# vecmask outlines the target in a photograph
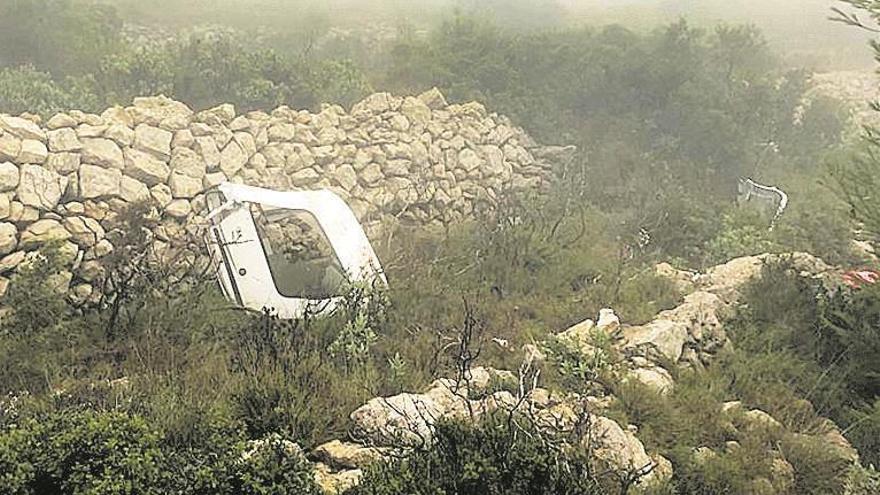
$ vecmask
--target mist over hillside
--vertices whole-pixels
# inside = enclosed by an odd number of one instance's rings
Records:
[[[190,1],[162,0],[146,3],[134,0],[103,0],[119,7],[129,21],[140,23],[160,23],[167,26],[218,23],[253,29],[269,28],[281,31],[293,31],[303,28],[319,32],[333,27],[363,27],[371,22],[399,26],[431,27],[455,11],[484,16],[500,26],[517,29],[540,29],[576,25],[598,25],[617,23],[638,30],[646,30],[682,18],[700,26],[711,26],[721,22],[736,24],[750,23],[761,29],[773,47],[789,56],[793,64],[808,65],[824,71],[864,69],[871,66],[872,58],[866,47],[870,34],[828,21],[834,6],[841,7],[842,3],[830,0],[460,0],[421,0],[417,2],[398,0],[196,0]]]
[[[867,32],[828,21],[832,2],[804,0],[0,0],[0,494],[409,495],[878,495],[880,488],[880,139],[880,85]],[[869,19],[880,20],[880,0],[849,0]]]

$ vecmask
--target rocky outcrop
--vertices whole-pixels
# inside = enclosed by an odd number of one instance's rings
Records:
[[[530,193],[543,189],[550,179],[554,160],[572,151],[568,148],[542,148],[504,116],[488,112],[480,103],[449,104],[436,88],[418,96],[371,95],[348,111],[337,105],[324,105],[319,113],[281,107],[269,113],[256,111],[240,116],[230,104],[199,112],[165,97],[136,98],[132,106],[111,108],[99,115],[73,111],[51,117],[43,127],[36,117],[0,115],[0,219],[4,254],[37,249],[48,241],[65,242],[76,251],[74,259],[93,261],[70,268],[77,294],[96,293],[101,279],[94,276],[101,257],[90,240],[110,231],[113,219],[128,204],[142,200],[153,201],[164,233],[185,231],[178,226],[199,226],[204,212],[204,190],[226,180],[283,190],[328,188],[343,197],[363,221],[391,218],[420,225],[459,221],[495,204],[505,195]],[[12,269],[1,263],[0,286],[4,287]],[[107,240],[103,253],[113,250],[112,240]]]

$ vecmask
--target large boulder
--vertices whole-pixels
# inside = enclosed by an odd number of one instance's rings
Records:
[[[656,319],[645,325],[623,328],[624,348],[652,347],[659,351],[662,356],[672,362],[677,362],[681,356],[684,345],[688,337],[688,327],[684,324],[664,319]]]
[[[54,152],[76,152],[82,150],[82,144],[77,136],[76,131],[70,128],[63,128],[48,132],[49,151]]]
[[[233,176],[247,163],[248,158],[244,151],[238,143],[233,140],[228,143],[223,149],[220,155],[220,169],[229,177]]]
[[[0,160],[8,160],[15,161],[21,152],[21,139],[7,133],[0,133]]]
[[[42,142],[46,142],[46,134],[40,127],[33,122],[23,118],[0,114],[0,129],[9,133],[22,139],[28,139],[37,140]]]
[[[606,464],[608,468],[634,475],[642,475],[638,482],[642,486],[662,483],[669,480],[661,478],[672,475],[664,470],[656,470],[657,466],[664,463],[656,461],[654,457],[648,455],[643,445],[633,433],[624,429],[614,420],[600,416],[591,416],[590,429],[589,435],[583,440],[593,449],[595,457]]]
[[[18,242],[18,231],[14,224],[10,223],[0,223],[0,256],[5,256],[12,252],[16,249]]]
[[[50,170],[38,165],[22,165],[20,173],[20,179],[17,190],[18,199],[24,205],[47,211],[55,208],[67,187],[68,179]]]
[[[95,165],[102,167],[122,170],[124,167],[124,157],[121,148],[112,140],[101,138],[88,138],[82,140],[83,148],[81,154],[83,163]]]
[[[41,141],[29,139],[26,139],[21,142],[21,146],[19,154],[16,158],[16,161],[21,164],[43,164],[46,160],[48,156],[48,151],[45,145]]]
[[[174,135],[169,131],[145,124],[140,124],[135,129],[133,147],[138,150],[148,153],[162,160],[169,160],[171,153],[171,142]]]
[[[132,122],[138,124],[145,123],[154,126],[158,126],[164,121],[188,121],[194,112],[184,104],[180,102],[175,101],[164,96],[157,96],[155,97],[140,97],[134,99],[133,106],[125,109],[125,111]]]
[[[44,244],[51,242],[65,241],[70,239],[71,235],[61,224],[59,221],[52,219],[41,219],[29,225],[21,234],[18,248],[25,251],[33,250]]]
[[[20,180],[20,173],[19,169],[15,164],[8,162],[0,162],[0,192],[10,191],[16,189]]]
[[[79,186],[80,194],[84,199],[94,198],[118,196],[120,192],[120,186],[122,175],[122,171],[117,169],[109,169],[91,165],[85,164],[81,166],[79,173]]]
[[[144,183],[149,187],[165,182],[169,177],[171,170],[165,162],[148,153],[134,149],[125,149],[125,164],[124,173],[128,176]]]

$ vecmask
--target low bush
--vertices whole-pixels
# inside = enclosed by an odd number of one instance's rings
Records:
[[[476,426],[453,422],[444,422],[437,425],[433,445],[428,449],[415,452],[405,458],[375,465],[367,470],[360,486],[348,491],[346,495],[395,495],[403,493],[418,495],[472,495],[483,494],[502,495],[576,494],[581,495],[613,493],[604,489],[596,482],[586,458],[574,452],[559,452],[541,440],[541,435],[533,431],[515,433],[513,427],[498,418],[485,420]]]
[[[311,467],[297,447],[270,438],[258,444],[248,445],[236,428],[204,425],[203,437],[182,448],[168,442],[163,433],[152,428],[143,417],[122,412],[79,409],[63,409],[20,419],[17,423],[0,426],[0,492],[11,494],[161,494],[176,493],[199,494],[317,494]]]

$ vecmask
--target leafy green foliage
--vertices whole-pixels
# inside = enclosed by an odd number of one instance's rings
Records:
[[[596,494],[607,493],[592,479],[589,463],[576,452],[557,452],[539,439],[538,433],[513,435],[510,424],[496,418],[486,420],[476,426],[446,421],[437,425],[434,444],[426,450],[416,452],[406,458],[378,464],[368,469],[360,486],[346,492],[348,495],[445,494],[467,495],[472,494]]]

